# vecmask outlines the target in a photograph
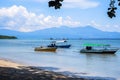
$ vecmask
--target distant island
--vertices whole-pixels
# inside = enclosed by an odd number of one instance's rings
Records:
[[[0,34],[0,39],[17,39],[17,37],[13,36],[1,35]]]

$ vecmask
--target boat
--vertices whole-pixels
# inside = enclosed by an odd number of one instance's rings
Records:
[[[89,45],[85,46],[86,47],[80,50],[80,53],[101,53],[101,54],[113,54],[116,53],[119,50],[118,48],[112,48],[112,47],[110,47],[110,45],[107,44],[107,45],[103,45],[103,44],[101,45],[101,44],[98,44],[98,45],[95,44],[92,44],[92,45],[89,44]],[[100,46],[103,46],[104,47],[98,48],[99,47],[95,48],[95,46],[99,46],[100,47]],[[93,46],[94,45],[94,46]]]
[[[39,51],[50,52],[56,52],[56,49],[58,48],[52,47],[37,47],[33,50],[35,51]]]
[[[71,45],[55,45],[52,44],[48,45],[48,47],[52,47],[61,48],[70,48]]]
[[[64,44],[68,41],[65,40],[61,41],[55,41],[51,42],[51,44],[46,47],[50,47],[63,48],[70,48],[72,46],[69,44]]]

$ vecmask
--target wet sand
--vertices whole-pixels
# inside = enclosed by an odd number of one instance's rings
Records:
[[[116,80],[115,78],[111,78],[107,77],[108,78],[104,77],[92,77],[94,76],[84,77],[86,76],[82,77],[82,76],[78,78],[79,77],[74,77],[70,76],[72,77],[65,75],[63,75],[63,74],[51,71],[47,71],[43,69],[42,69],[39,67],[32,66],[28,66],[21,64],[16,63],[8,60],[2,59],[0,59],[0,80]]]
[[[6,60],[0,59],[0,80],[85,80],[87,79],[79,78],[74,78],[63,75],[62,74],[50,71],[46,71],[42,69],[39,69],[33,66],[26,66],[13,62]]]

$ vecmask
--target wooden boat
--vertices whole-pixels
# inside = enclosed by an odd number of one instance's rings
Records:
[[[90,46],[87,46],[79,51],[81,52],[79,53],[97,53],[108,54],[112,54],[116,53],[119,49],[118,48],[106,47],[100,48],[96,48],[92,46],[88,45]],[[104,44],[104,46],[105,46],[105,45]],[[107,46],[108,46],[108,45],[107,44]],[[110,46],[110,45],[109,44],[109,46]]]
[[[37,47],[33,50],[36,51],[40,51],[51,52],[55,52],[57,48],[53,47]]]
[[[49,45],[46,47],[50,47],[63,48],[70,48],[72,46],[69,44],[65,44],[67,41],[65,40],[66,41],[62,40],[64,41],[54,41]],[[60,44],[63,43],[64,43],[64,44]]]

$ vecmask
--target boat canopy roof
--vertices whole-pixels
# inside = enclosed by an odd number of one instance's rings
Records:
[[[68,41],[65,40],[60,40],[56,41],[52,41],[52,43],[63,43]]]
[[[110,44],[97,44],[85,43],[87,44],[83,44],[83,46],[92,46],[101,47],[104,46],[102,47],[106,46],[104,47],[110,47]]]

